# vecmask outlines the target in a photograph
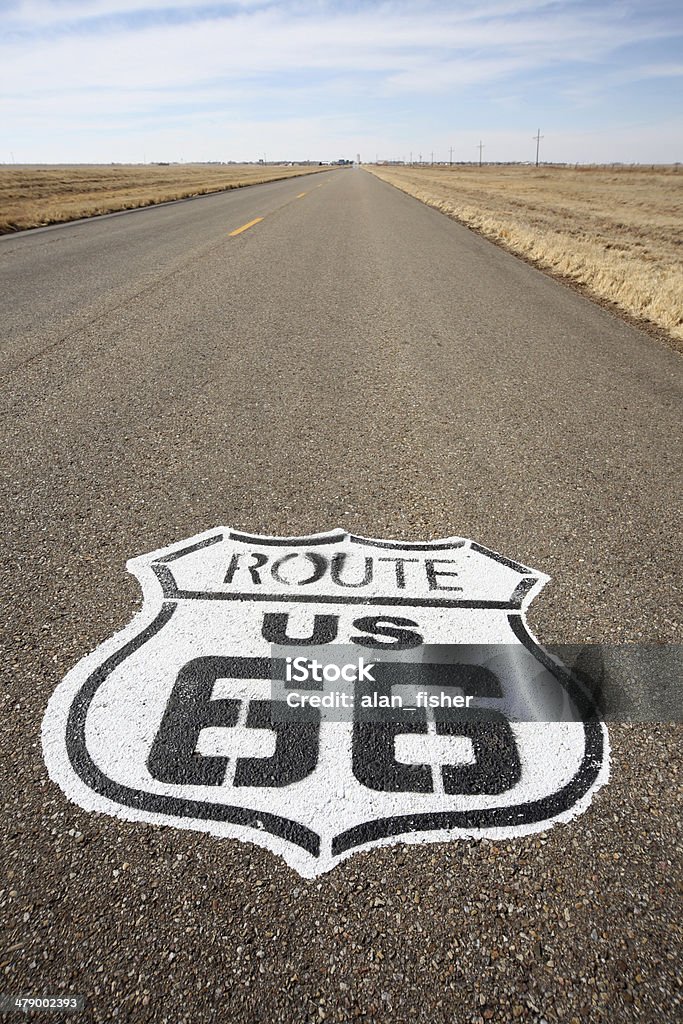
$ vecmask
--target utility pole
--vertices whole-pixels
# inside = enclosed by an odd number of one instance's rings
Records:
[[[418,161],[421,166],[422,163],[422,155],[423,154],[419,153],[419,159]]]
[[[412,166],[413,162],[413,154],[411,150],[410,155],[410,166]]]
[[[450,150],[450,154],[449,165],[452,166],[453,160],[453,148],[451,145]]]
[[[434,162],[433,158],[434,154],[432,150],[431,155],[431,166],[433,166]]]
[[[539,127],[538,131],[537,136],[533,137],[536,142],[536,167],[540,166],[539,165],[539,155],[540,141],[545,137],[541,135]]]
[[[485,148],[483,144],[480,139],[480,142],[477,148],[479,149],[479,165],[481,168],[482,164],[482,154],[483,148]]]

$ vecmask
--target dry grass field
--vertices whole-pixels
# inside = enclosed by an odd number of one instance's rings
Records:
[[[630,315],[663,328],[679,347],[683,340],[683,168],[532,167],[495,166],[433,167],[371,166],[367,170],[540,266],[579,283],[595,297],[611,302]]]
[[[165,201],[210,193],[320,171],[322,167],[303,165],[179,165],[81,165],[45,166],[33,165],[0,167],[0,234],[107,213],[146,206]]]

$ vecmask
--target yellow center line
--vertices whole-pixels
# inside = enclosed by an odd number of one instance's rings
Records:
[[[263,217],[257,217],[231,232],[229,234],[230,237],[236,236],[263,220]]]

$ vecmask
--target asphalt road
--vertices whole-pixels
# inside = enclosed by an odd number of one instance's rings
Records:
[[[363,171],[348,169],[0,239],[0,264],[5,302],[0,340],[4,541],[1,554],[4,598],[2,891],[4,993],[83,993],[89,1020],[182,1021],[560,1022],[673,1021],[680,1016],[680,725],[611,725],[612,779],[573,823],[508,843],[469,840],[424,846],[394,846],[357,855],[314,882],[303,880],[272,854],[251,845],[89,814],[68,801],[47,776],[41,755],[40,724],[49,695],[74,662],[126,624],[141,601],[125,560],[223,523],[251,533],[299,536],[340,527],[365,536],[422,540],[459,534],[548,573],[553,579],[534,604],[529,620],[541,642],[680,642],[680,355],[569,289]]]

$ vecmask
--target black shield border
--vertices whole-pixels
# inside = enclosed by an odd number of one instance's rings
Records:
[[[592,787],[604,764],[605,744],[603,728],[595,706],[580,681],[551,658],[536,642],[527,629],[521,613],[521,606],[525,588],[521,588],[508,616],[508,622],[515,636],[561,684],[582,714],[585,737],[584,757],[578,770],[570,782],[550,796],[523,804],[465,811],[430,812],[388,817],[362,823],[332,838],[332,856],[338,857],[360,846],[410,834],[455,829],[473,831],[550,822],[573,807]],[[307,827],[279,815],[231,805],[217,804],[131,789],[112,780],[95,764],[87,748],[85,733],[88,711],[98,689],[115,669],[167,625],[177,607],[175,600],[165,600],[153,621],[94,670],[79,690],[70,706],[66,729],[66,749],[73,770],[91,791],[123,807],[173,818],[236,824],[254,829],[256,833],[266,831],[318,859],[321,849],[321,836]],[[210,539],[157,559],[152,567],[158,575],[166,599],[187,596],[170,585],[167,569],[161,564],[222,539],[222,533]],[[399,548],[434,549],[438,543],[415,544],[350,537],[356,543]],[[269,543],[296,544],[333,542],[346,533],[340,530],[337,536],[302,538],[268,538]],[[482,546],[472,543],[474,549],[498,561],[531,575],[533,571]],[[263,543],[265,539],[232,532],[231,538]],[[500,607],[500,602],[466,602],[469,607]],[[452,542],[441,547],[454,547]]]

